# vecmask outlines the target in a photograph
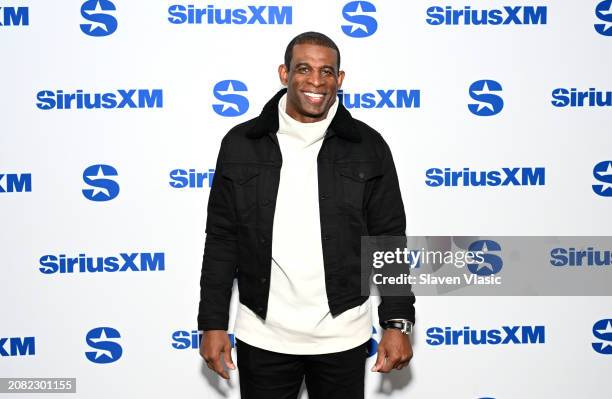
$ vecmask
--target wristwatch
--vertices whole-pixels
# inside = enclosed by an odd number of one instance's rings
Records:
[[[406,319],[392,319],[381,322],[380,324],[383,329],[393,328],[398,329],[404,334],[409,336],[412,332],[413,326],[412,322]]]

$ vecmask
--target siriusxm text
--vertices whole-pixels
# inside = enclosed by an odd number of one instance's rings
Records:
[[[35,337],[32,336],[28,337],[0,337],[0,356],[4,357],[15,356],[22,356],[35,355]]]
[[[551,250],[550,255],[551,259],[550,261],[551,265],[559,267],[560,266],[611,266],[611,250],[599,250],[592,247],[588,247],[584,250],[571,247],[569,248],[555,248]]]
[[[426,22],[431,25],[508,25],[512,24],[519,25],[542,25],[547,23],[547,6],[507,6],[497,9],[474,9],[470,6],[466,6],[462,8],[456,8],[452,6],[432,6],[427,9],[427,15]]]
[[[65,254],[55,255],[45,255],[40,258],[40,265],[39,269],[43,274],[66,273],[87,273],[110,272],[121,272],[132,271],[136,272],[157,271],[165,271],[165,255],[162,251],[154,253],[121,253],[117,256],[110,256],[106,257],[102,256],[95,257],[84,254],[80,254],[76,257],[69,257]]]
[[[0,7],[0,26],[25,26],[29,25],[29,11],[28,7]]]
[[[349,109],[356,108],[420,108],[420,90],[411,90],[399,89],[381,90],[375,92],[353,93],[346,93],[340,89],[337,94],[341,104]]]
[[[264,24],[292,24],[292,6],[248,6],[248,8],[227,8],[221,9],[209,4],[206,8],[198,8],[193,5],[171,5],[168,9],[169,16],[168,21],[174,24]]]
[[[66,93],[62,90],[53,91],[49,90],[42,90],[37,93],[37,107],[42,110],[61,109],[102,109],[125,108],[163,108],[163,89],[120,89],[114,92],[100,93],[86,93],[79,89],[71,93]]]
[[[558,107],[608,107],[612,106],[612,91],[601,91],[594,88],[590,88],[586,91],[581,91],[576,88],[557,88],[552,91],[552,98],[551,102],[553,106]]]
[[[24,173],[18,174],[13,173],[9,174],[0,174],[0,193],[15,192],[32,192],[32,179],[30,173]]]
[[[426,184],[431,187],[448,186],[514,186],[541,185],[545,184],[545,167],[516,167],[514,168],[501,168],[500,170],[480,171],[473,171],[468,168],[464,168],[460,170],[452,170],[449,168],[431,168],[426,171]]]
[[[545,343],[545,326],[503,326],[499,329],[473,329],[467,326],[462,329],[454,329],[450,327],[432,327],[426,330],[427,337],[426,342],[430,345],[434,346],[445,345],[491,345],[524,344],[541,344]]]
[[[205,185],[210,188],[212,185],[215,169],[210,169],[206,172],[199,172],[194,169],[184,170],[186,169],[175,169],[170,172],[170,186],[174,188],[201,188]]]
[[[194,330],[189,331],[183,330],[179,330],[172,333],[172,342],[171,346],[175,349],[183,350],[186,349],[199,349],[203,333],[202,331]],[[234,345],[234,333],[229,334],[230,343],[233,348]]]

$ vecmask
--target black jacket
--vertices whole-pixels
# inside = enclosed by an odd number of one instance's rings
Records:
[[[287,89],[282,89],[266,104],[259,116],[232,128],[222,140],[207,208],[206,235],[202,269],[198,324],[200,330],[227,330],[233,279],[237,277],[240,302],[265,320],[267,309],[271,269],[272,231],[282,158],[276,135],[278,128],[278,102]],[[343,105],[339,104],[337,111],[326,133],[317,158],[321,240],[324,263],[326,290],[330,311],[334,316],[363,303],[369,297],[361,295],[360,245],[362,235],[382,235],[405,236],[405,215],[397,176],[390,150],[380,134],[364,123],[353,118]],[[414,297],[410,296],[384,297],[378,309],[379,320],[402,318],[414,321]]]

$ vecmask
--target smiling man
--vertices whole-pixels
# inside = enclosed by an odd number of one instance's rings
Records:
[[[340,69],[340,51],[331,39],[317,32],[307,32],[297,36],[287,46],[284,64],[278,68],[280,80],[287,88],[280,91],[266,104],[258,117],[234,127],[222,140],[207,209],[206,238],[202,268],[198,328],[204,331],[200,351],[209,368],[225,378],[230,378],[226,368],[234,369],[227,329],[233,280],[237,277],[240,302],[234,330],[236,342],[241,394],[243,398],[296,398],[304,378],[310,399],[363,398],[367,344],[371,335],[371,313],[369,297],[361,295],[360,243],[363,235],[405,235],[405,215],[397,177],[390,149],[379,133],[361,121],[354,119],[336,97],[345,75]],[[384,331],[373,372],[386,372],[406,366],[413,354],[409,337],[414,319],[414,296],[381,297],[377,313]]]

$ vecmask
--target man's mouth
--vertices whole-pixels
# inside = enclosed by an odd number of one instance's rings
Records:
[[[325,96],[324,94],[311,92],[303,92],[308,102],[312,104],[320,104],[323,100]]]

